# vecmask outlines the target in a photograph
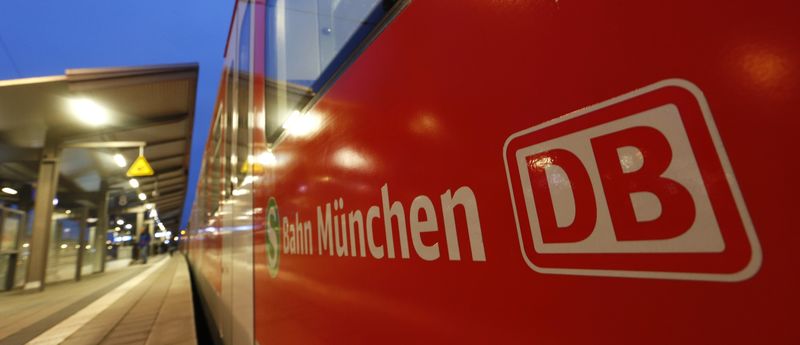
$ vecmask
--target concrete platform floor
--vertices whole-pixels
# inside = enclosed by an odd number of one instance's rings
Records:
[[[173,257],[165,256],[155,257],[146,265],[136,265],[105,273],[89,276],[78,282],[67,282],[50,285],[41,293],[16,291],[0,294],[0,345],[23,344],[196,344],[191,285],[187,263],[183,256],[177,254]]]

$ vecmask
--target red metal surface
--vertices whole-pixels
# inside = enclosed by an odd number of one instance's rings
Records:
[[[800,308],[799,260],[793,245],[800,242],[795,199],[799,192],[794,136],[800,122],[794,114],[800,105],[798,5],[791,1],[705,3],[693,1],[648,2],[490,1],[413,1],[339,79],[310,112],[321,119],[319,130],[306,137],[289,137],[273,149],[279,165],[266,170],[254,186],[254,233],[255,339],[259,343],[646,343],[798,343],[793,313]],[[510,134],[671,77],[692,81],[705,96],[760,243],[764,262],[751,278],[737,282],[725,282],[542,274],[529,269],[521,254],[503,156],[503,145]],[[358,254],[339,257],[333,237],[333,254],[319,249],[318,208],[323,220],[328,205],[335,216],[360,212],[365,221],[374,205],[380,212],[374,223],[375,242],[384,249],[382,257],[350,241],[338,251]],[[284,243],[278,274],[272,278],[267,269],[264,214],[269,197],[276,198],[283,225],[311,222],[312,253]],[[263,74],[263,6],[257,6],[255,72]],[[384,223],[389,207],[401,204],[405,225],[393,218],[393,259],[387,244]],[[457,245],[446,234],[447,203],[458,195],[468,202],[451,209]],[[629,265],[629,261],[571,255],[582,265]],[[481,245],[467,231],[476,229],[470,218],[469,196],[464,186],[475,196]],[[422,245],[413,242],[409,226],[421,227],[436,217],[436,231],[419,232]],[[263,75],[255,76],[255,119],[263,105]],[[671,254],[676,266],[699,271],[691,255]],[[262,125],[254,126],[254,155],[265,150]],[[657,257],[638,265],[666,264]],[[406,226],[405,242],[396,229]]]

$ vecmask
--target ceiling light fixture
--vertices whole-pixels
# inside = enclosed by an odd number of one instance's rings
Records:
[[[118,153],[113,156],[114,163],[121,168],[123,168],[127,166],[127,162],[123,155],[122,155]]]
[[[92,126],[99,126],[108,123],[110,119],[108,110],[92,100],[84,98],[80,98],[78,99],[70,99],[69,104],[72,112],[74,116],[83,122]]]

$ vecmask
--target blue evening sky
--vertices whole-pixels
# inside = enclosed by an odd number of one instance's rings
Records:
[[[233,7],[234,0],[47,0],[1,0],[0,5],[0,80],[51,75],[62,75],[67,68],[80,68],[147,65],[198,62],[200,67],[188,189],[181,225],[185,226],[189,214],[204,146],[206,140],[223,61],[223,53]]]

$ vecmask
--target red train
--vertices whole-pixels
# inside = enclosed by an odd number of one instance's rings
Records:
[[[226,344],[319,343],[598,343],[619,344],[800,343],[795,327],[800,303],[798,208],[797,110],[800,106],[800,7],[796,1],[624,1],[262,0],[237,2],[226,53],[226,63],[191,220],[189,257],[214,336]]]

